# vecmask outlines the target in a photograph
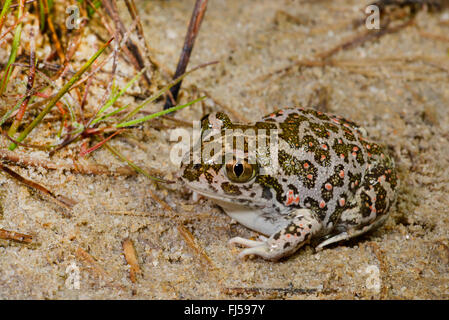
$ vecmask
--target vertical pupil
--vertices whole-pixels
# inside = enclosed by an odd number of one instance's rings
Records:
[[[244,166],[240,163],[238,163],[234,165],[234,172],[237,177],[240,177],[244,170],[243,167]]]

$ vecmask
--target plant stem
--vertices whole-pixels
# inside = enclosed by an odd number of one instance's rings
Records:
[[[68,92],[71,87],[82,75],[99,56],[106,49],[113,39],[112,37],[108,42],[103,45],[81,68],[64,86],[49,102],[47,106],[32,122],[19,136],[17,139],[18,142],[22,142],[28,135],[42,120],[51,110],[62,97]],[[13,143],[8,147],[11,151],[15,149],[17,145]]]
[[[11,47],[11,51],[9,59],[7,65],[6,70],[7,70],[5,74],[4,75],[2,82],[0,86],[0,94],[1,96],[4,92],[8,83],[10,75],[11,75],[13,68],[11,65],[15,62],[17,54],[17,52],[20,42],[22,27],[22,22],[17,25],[17,26],[15,30],[13,42]],[[17,19],[19,20],[23,14],[24,4],[25,0],[20,0],[20,4],[17,15]],[[3,9],[2,12],[3,14]]]

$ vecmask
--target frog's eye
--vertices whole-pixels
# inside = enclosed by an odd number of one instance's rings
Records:
[[[236,161],[238,160],[234,160],[226,165],[226,172],[227,176],[230,180],[234,182],[241,183],[247,182],[256,176],[257,172],[257,168],[258,168],[256,164],[250,164],[246,161],[242,160]]]

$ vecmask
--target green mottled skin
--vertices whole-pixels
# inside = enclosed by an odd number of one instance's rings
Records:
[[[257,212],[258,219],[249,220],[242,214],[238,215],[246,226],[271,236],[268,242],[282,245],[284,249],[275,254],[273,249],[247,249],[250,253],[274,260],[294,252],[294,246],[299,247],[298,240],[305,241],[311,238],[324,240],[334,237],[335,241],[341,238],[346,239],[364,232],[380,224],[384,221],[395,198],[395,190],[398,183],[393,161],[381,146],[365,139],[363,130],[354,123],[339,117],[314,111],[310,109],[285,109],[266,116],[260,121],[253,124],[235,124],[223,113],[212,114],[202,120],[203,131],[210,128],[218,130],[222,136],[226,136],[226,129],[253,129],[256,133],[275,129],[278,130],[279,146],[277,161],[279,169],[273,173],[268,173],[261,170],[268,162],[261,152],[256,155],[259,172],[251,180],[237,183],[230,180],[225,169],[225,164],[184,164],[181,173],[182,179],[195,191],[227,203],[237,204],[248,208],[249,212]],[[205,147],[209,142],[203,137],[201,148]],[[248,152],[248,143],[245,138],[244,152]],[[301,227],[305,222],[312,227]],[[291,242],[292,237],[296,242]]]

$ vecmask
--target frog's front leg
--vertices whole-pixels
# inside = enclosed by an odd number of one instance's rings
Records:
[[[239,255],[240,258],[250,255],[257,255],[268,260],[277,260],[283,257],[291,255],[293,253],[310,240],[312,236],[318,232],[322,227],[321,222],[311,210],[307,209],[298,209],[295,213],[293,217],[286,226],[273,234],[267,239],[263,241],[257,241],[245,239],[240,237],[236,237],[229,240],[229,244],[238,244],[249,248],[243,250]]]

